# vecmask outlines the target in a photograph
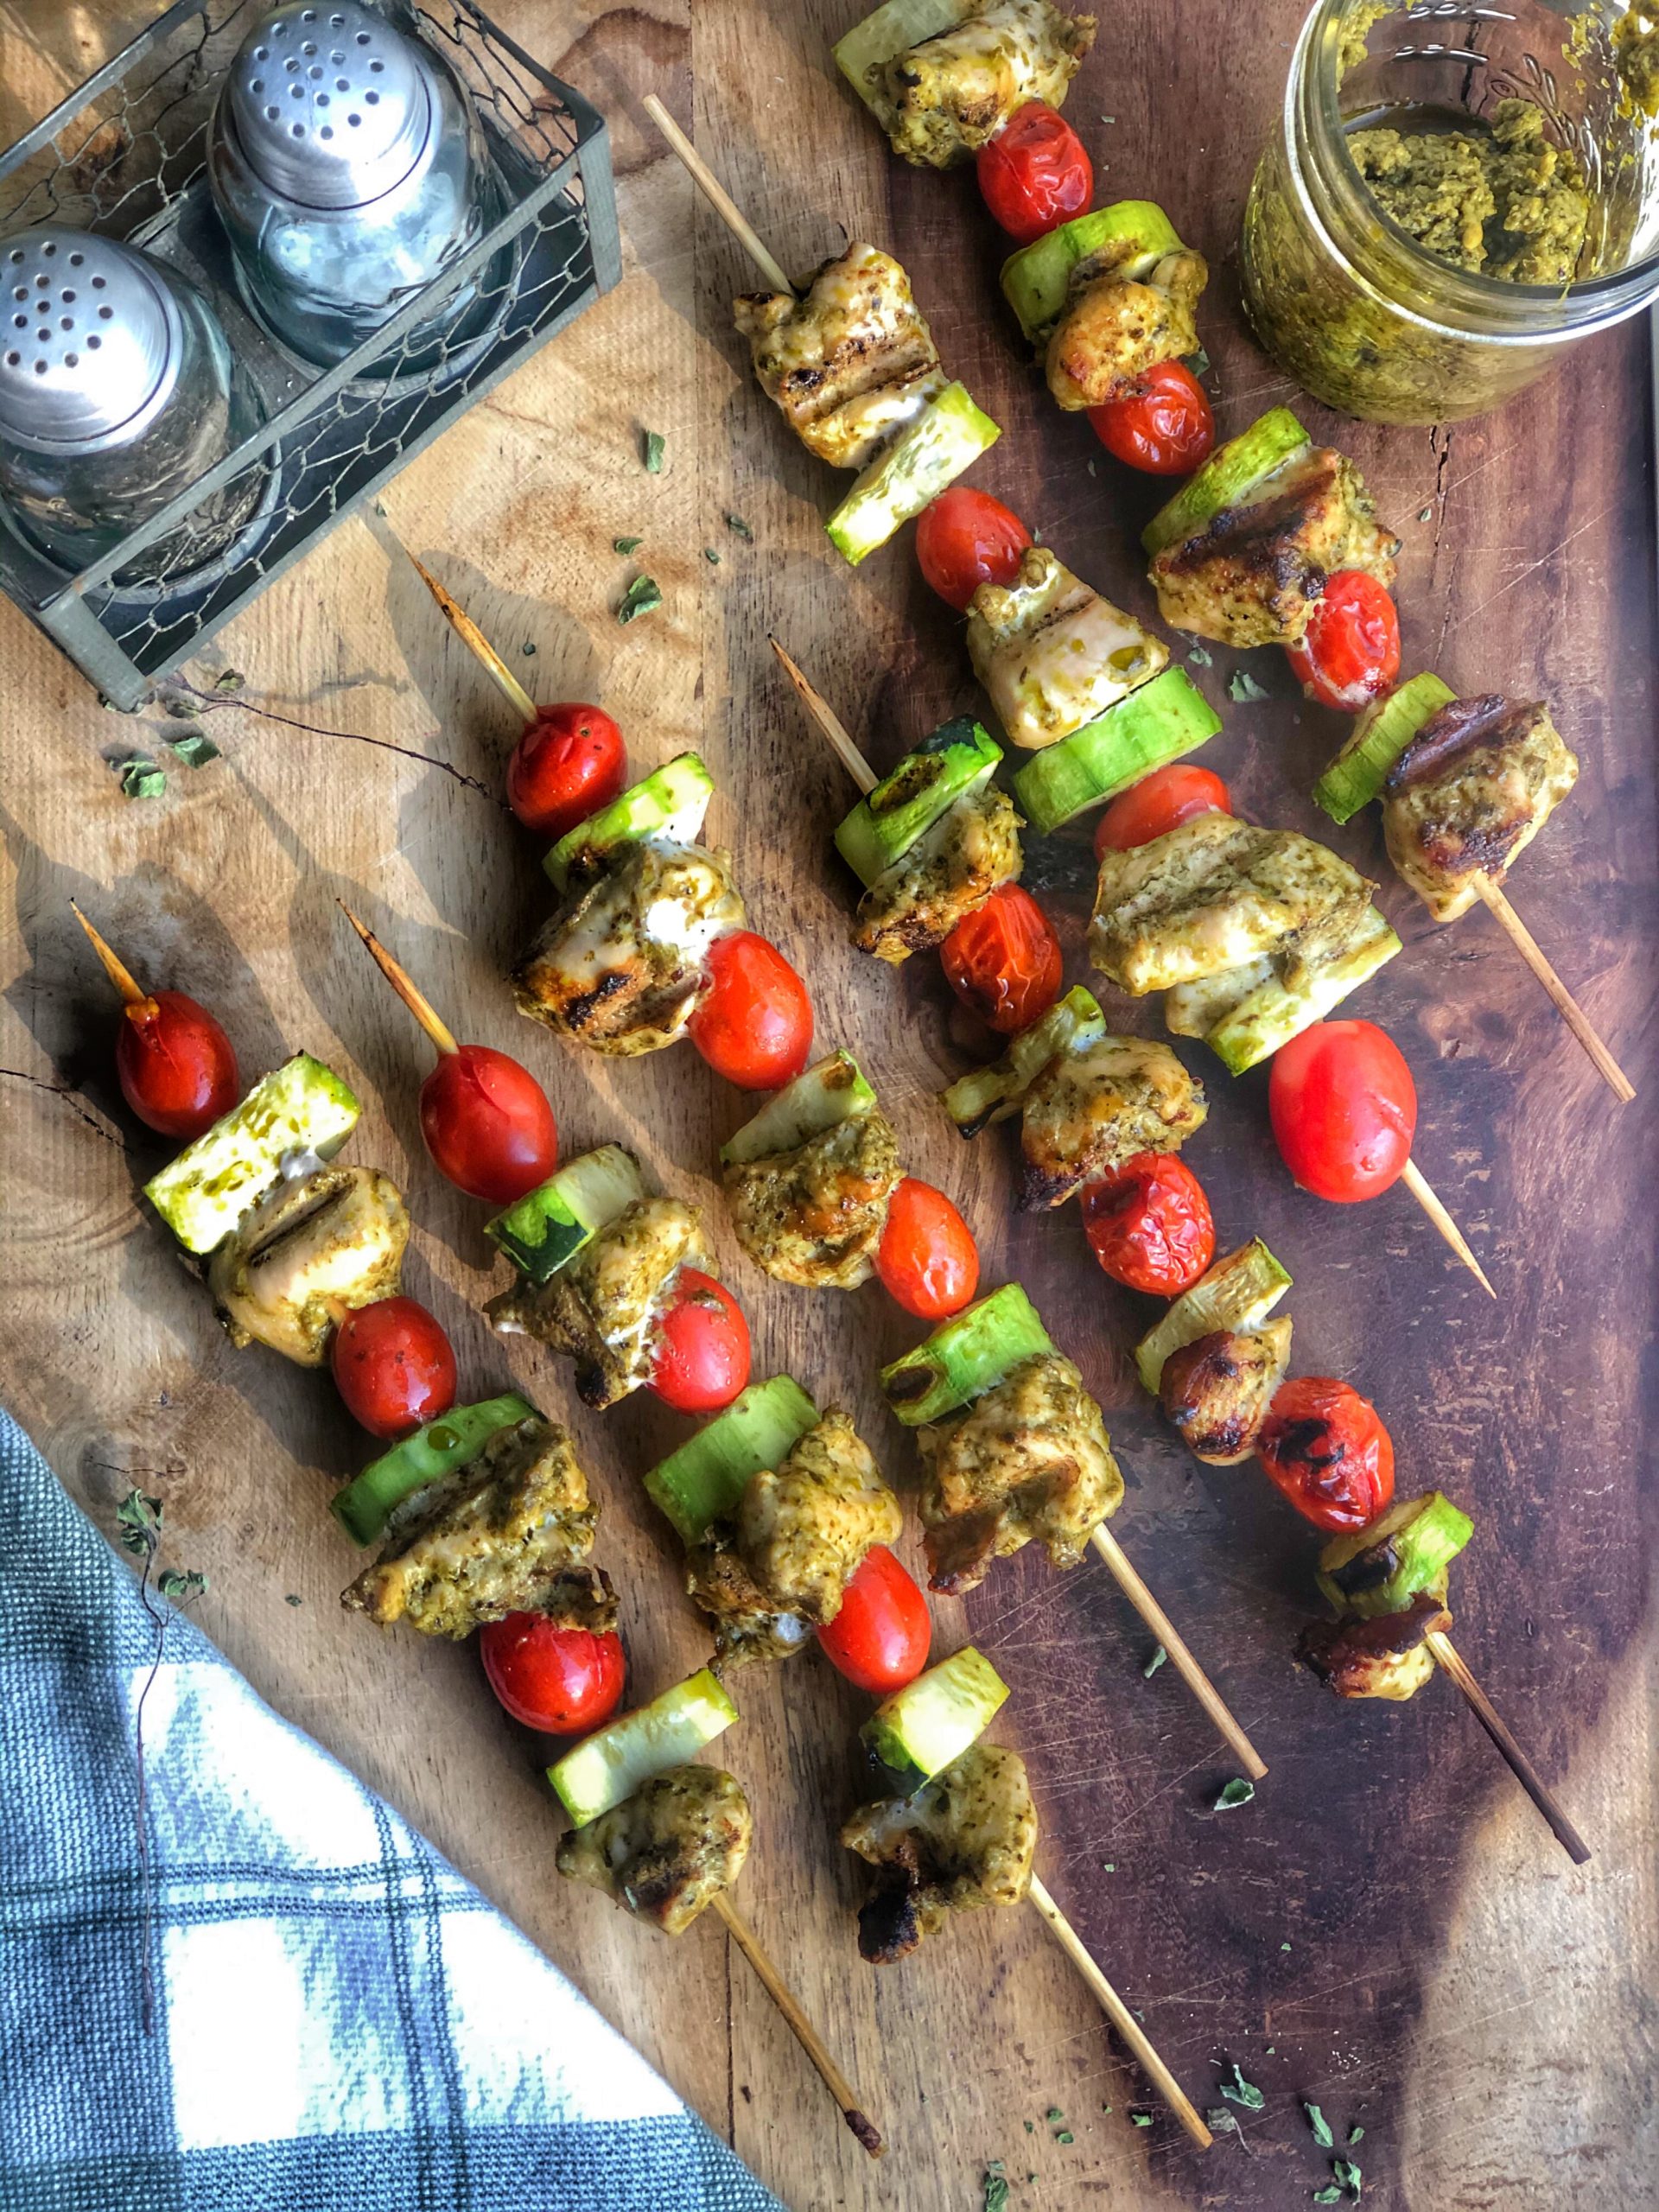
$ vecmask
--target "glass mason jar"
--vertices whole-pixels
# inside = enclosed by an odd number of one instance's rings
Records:
[[[1483,412],[1537,378],[1575,340],[1630,316],[1659,295],[1659,143],[1619,75],[1617,28],[1628,11],[1624,0],[1508,0],[1501,10],[1476,0],[1394,5],[1391,0],[1319,0],[1306,20],[1293,59],[1281,116],[1255,171],[1244,215],[1240,262],[1247,309],[1266,351],[1309,391],[1334,409],[1371,422],[1424,424]],[[1499,100],[1520,98],[1542,110],[1546,138],[1575,154],[1591,194],[1590,225],[1577,276],[1565,287],[1521,283],[1468,270],[1427,250],[1382,211],[1351,157],[1345,133],[1358,125],[1417,124],[1454,128],[1460,118],[1488,118]]]

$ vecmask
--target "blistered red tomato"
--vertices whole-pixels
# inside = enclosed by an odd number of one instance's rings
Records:
[[[1085,1187],[1081,1195],[1085,1234],[1099,1263],[1107,1274],[1135,1289],[1174,1299],[1189,1287],[1205,1272],[1214,1257],[1216,1237],[1211,1207],[1198,1179],[1177,1155],[1145,1153],[1133,1156],[1112,1174]]]
[[[845,1588],[838,1614],[817,1631],[821,1646],[837,1669],[857,1687],[873,1694],[885,1695],[916,1678],[926,1663],[931,1639],[931,1618],[924,1593],[891,1550],[878,1545],[871,1548]]]
[[[1172,359],[1162,362],[1136,378],[1131,390],[1086,411],[1100,440],[1115,458],[1140,471],[1162,476],[1188,474],[1206,461],[1214,444],[1214,421],[1210,402],[1197,379],[1181,361]]]
[[[677,1280],[673,1297],[662,1319],[651,1387],[671,1408],[686,1414],[715,1411],[730,1403],[747,1384],[752,1357],[750,1333],[743,1313],[725,1287],[701,1271],[683,1267]]]
[[[176,991],[162,990],[124,1007],[115,1054],[118,1082],[130,1109],[150,1128],[169,1138],[188,1141],[198,1136],[235,1106],[241,1091],[235,1052],[218,1020],[195,1001]]]
[[[1361,570],[1333,573],[1315,605],[1303,640],[1285,649],[1291,666],[1308,699],[1341,711],[1357,714],[1392,687],[1401,667],[1401,642],[1397,611],[1390,594],[1375,577]]]
[[[480,1630],[480,1649],[486,1675],[499,1702],[512,1717],[532,1729],[556,1735],[582,1735],[599,1726],[613,1713],[620,1701],[626,1674],[621,1640],[613,1630],[599,1635],[590,1630],[559,1626],[541,1612],[513,1612]]]
[[[457,1382],[456,1361],[448,1336],[434,1315],[416,1300],[399,1294],[349,1312],[335,1330],[331,1350],[332,1376],[349,1413],[371,1433],[386,1441],[397,1440],[447,1411],[454,1402]]]
[[[717,939],[708,956],[709,987],[687,1026],[693,1042],[708,1064],[727,1080],[742,1089],[765,1090],[780,1087],[803,1071],[810,1056],[813,1031],[812,1008],[804,981],[776,946],[755,932],[741,929]]]
[[[1024,551],[1033,543],[1025,524],[1007,507],[987,493],[957,485],[940,494],[923,512],[917,527],[916,550],[925,582],[950,606],[965,612],[981,582],[1007,585],[1017,576]]]
[[[1064,973],[1063,956],[1056,932],[1035,899],[1017,883],[1002,883],[984,904],[959,922],[940,945],[940,957],[945,977],[962,1001],[993,1029],[1012,1034],[1029,1026],[1060,996]]]
[[[540,1084],[521,1064],[493,1048],[467,1044],[440,1053],[439,1062],[423,1084],[420,1098],[421,1126],[430,1154],[442,1173],[467,1194],[499,1206],[510,1204],[549,1178],[557,1164],[557,1135],[552,1109]]]
[[[615,721],[598,707],[574,702],[545,706],[522,734],[509,762],[505,783],[509,804],[520,823],[538,835],[555,842],[620,794],[627,781],[626,743]]]
[[[1392,1440],[1373,1406],[1346,1383],[1335,1378],[1303,1376],[1287,1380],[1276,1395],[1255,1447],[1257,1458],[1271,1479],[1300,1513],[1321,1529],[1343,1534],[1362,1529],[1388,1508],[1394,1493],[1395,1471]]]
[[[1176,762],[1151,772],[1109,802],[1096,825],[1093,842],[1097,858],[1108,849],[1128,850],[1148,842],[1191,819],[1210,811],[1231,812],[1230,793],[1222,779],[1207,769]]]
[[[961,1310],[972,1300],[978,1283],[979,1262],[976,1242],[960,1212],[944,1193],[912,1177],[905,1177],[890,1198],[887,1223],[875,1256],[876,1271],[886,1290],[906,1312],[925,1321],[938,1321]]]
[[[1281,1154],[1298,1185],[1329,1200],[1344,1204],[1375,1197],[1397,1181],[1410,1155],[1417,1118],[1417,1096],[1409,1067],[1392,1039],[1377,1026],[1364,1020],[1347,1020],[1313,1024],[1280,1049],[1272,1062],[1268,1095],[1269,1116]]]
[[[1056,109],[1039,100],[1031,100],[1014,111],[1002,130],[976,155],[976,177],[983,200],[996,223],[1020,245],[1029,244],[1090,207],[1094,181],[1091,162],[1079,137]]]

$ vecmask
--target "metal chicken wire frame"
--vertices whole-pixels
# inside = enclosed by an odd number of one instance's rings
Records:
[[[510,40],[472,0],[372,0],[392,21],[443,51],[472,90],[509,191],[527,188],[499,222],[344,361],[325,372],[297,360],[254,321],[230,279],[229,250],[214,220],[197,221],[198,249],[217,240],[223,264],[212,270],[178,241],[192,207],[206,208],[205,138],[220,72],[202,66],[210,41],[231,57],[236,19],[257,20],[261,0],[177,0],[156,21],[0,157],[0,228],[49,219],[65,204],[94,203],[92,228],[143,243],[208,288],[232,341],[266,398],[283,394],[258,429],[116,548],[67,583],[10,526],[0,530],[0,588],[60,645],[112,705],[131,711],[175,668],[480,397],[620,278],[621,261],[607,127],[599,113]],[[256,512],[219,560],[134,594],[110,581],[238,476],[257,470],[265,492]],[[435,306],[510,250],[512,264],[486,328],[444,344],[434,368],[404,379],[365,377],[432,315]],[[98,191],[146,141],[156,159],[105,208]],[[135,73],[194,22],[197,37],[133,91]],[[124,137],[124,124],[181,71],[183,80],[143,125]],[[53,161],[11,201],[4,188],[41,156]],[[169,145],[163,126],[194,101],[190,128]],[[97,144],[113,123],[113,152],[99,173]],[[89,112],[111,91],[124,97],[116,114]],[[79,119],[87,124],[77,144],[64,138]],[[445,382],[442,370],[457,356],[465,365]],[[172,565],[186,569],[188,542]]]

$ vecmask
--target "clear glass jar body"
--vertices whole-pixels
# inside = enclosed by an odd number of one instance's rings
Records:
[[[1240,251],[1246,309],[1265,348],[1287,372],[1325,404],[1368,421],[1423,424],[1484,412],[1544,372],[1580,338],[1634,314],[1659,295],[1659,146],[1618,84],[1611,40],[1624,0],[1563,0],[1560,10],[1522,0],[1503,11],[1451,1],[1433,14],[1380,0],[1317,0],[1297,43],[1281,116],[1258,165],[1246,207]],[[1454,123],[1459,112],[1481,118],[1502,98],[1527,98],[1544,111],[1548,136],[1575,151],[1592,188],[1592,219],[1580,276],[1563,289],[1515,283],[1464,270],[1426,250],[1379,210],[1349,155],[1344,135],[1356,121],[1393,121],[1402,110]]]

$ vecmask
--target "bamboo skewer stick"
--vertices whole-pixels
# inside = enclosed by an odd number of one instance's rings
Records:
[[[1630,1103],[1635,1096],[1635,1089],[1498,885],[1483,874],[1474,879],[1479,896],[1517,949],[1603,1077],[1623,1103]]]
[[[338,901],[344,914],[389,982],[441,1055],[454,1055],[459,1049],[454,1037],[409,974],[343,900]]]
[[[1028,1897],[1056,1943],[1072,1962],[1117,2031],[1194,2142],[1201,2148],[1210,2148],[1214,2138],[1132,2012],[1102,1971],[1045,1885],[1033,1872],[1029,1880]]]
[[[880,2135],[862,2108],[859,2097],[754,1933],[728,1894],[722,1891],[714,1897],[713,1905],[835,2100],[849,2130],[872,2158],[882,2156],[887,2149]]]
[[[642,102],[645,111],[712,207],[753,260],[766,281],[777,290],[796,297],[796,287],[655,93],[648,94]]]
[[[537,704],[472,620],[436,579],[414,555],[407,556],[451,626],[495,681],[503,694],[528,722],[536,722],[539,713]]]
[[[69,903],[77,918],[91,942],[110,980],[127,1007],[143,1007],[150,1002],[150,997],[136,981],[119,957],[72,898]]]
[[[1586,1864],[1592,1854],[1444,1631],[1430,1630],[1426,1639],[1435,1661],[1459,1690],[1482,1726],[1574,1864]]]
[[[1465,1240],[1460,1228],[1409,1155],[1402,1172],[1402,1180],[1448,1245],[1495,1300],[1497,1294]]]

